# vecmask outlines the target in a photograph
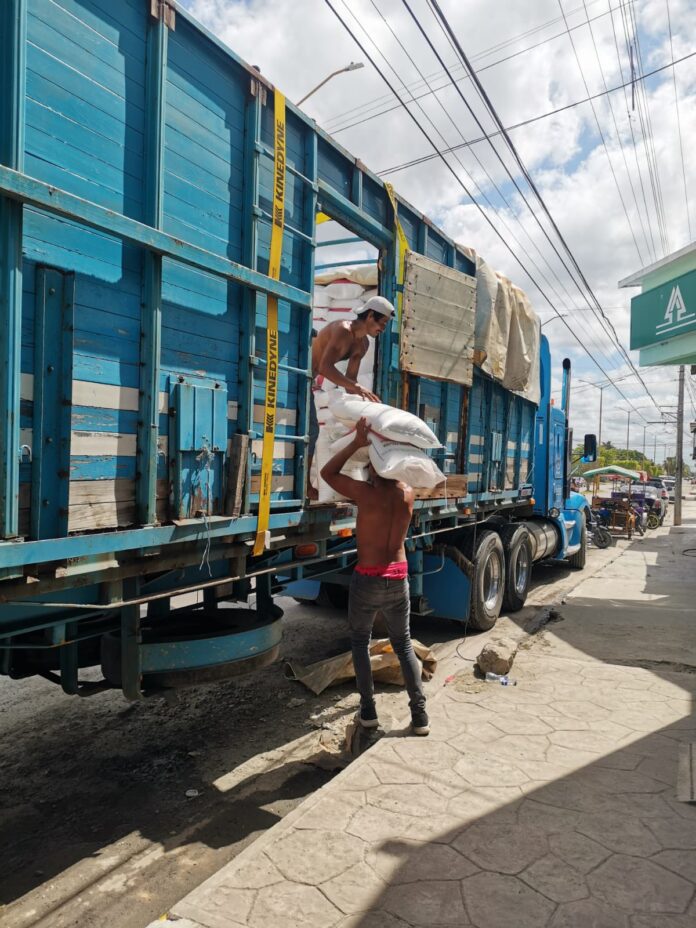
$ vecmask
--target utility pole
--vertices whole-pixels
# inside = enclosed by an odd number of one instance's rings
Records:
[[[654,438],[654,451],[653,460],[655,465],[657,465],[657,435],[655,435]]]
[[[675,472],[675,492],[674,515],[674,525],[679,527],[682,523],[682,486],[683,452],[684,406],[685,372],[684,365],[680,365],[679,370],[679,383],[677,417],[676,467]]]
[[[644,424],[643,429],[643,457],[645,463],[646,451],[646,427]]]
[[[604,387],[599,387],[600,391],[599,419],[598,428],[598,439],[597,437],[598,452],[601,453],[601,443],[602,421],[603,395]]]
[[[630,432],[630,424],[631,412],[632,411],[628,410],[627,425],[627,430],[626,449],[629,450]]]

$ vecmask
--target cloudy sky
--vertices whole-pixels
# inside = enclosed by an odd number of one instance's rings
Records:
[[[635,85],[583,102],[631,79],[630,46],[637,74],[647,74],[696,51],[696,0],[440,0],[439,4],[500,117],[528,171],[623,346],[628,346],[630,290],[618,290],[616,281],[696,239],[696,55]],[[676,368],[640,369],[650,397],[627,363],[546,238],[546,232],[570,268],[570,262],[508,150],[499,139],[462,146],[447,157],[461,184],[434,154],[432,148],[324,0],[182,0],[195,17],[246,60],[255,65],[291,99],[298,100],[331,71],[352,61],[363,61],[366,67],[336,77],[303,105],[306,111],[345,147],[394,184],[398,191],[460,243],[470,246],[527,291],[543,320],[555,315],[540,287],[579,339],[557,317],[545,325],[555,358],[572,357],[576,380],[572,421],[576,434],[597,429],[600,390],[576,382],[607,380],[585,351],[589,351],[622,390],[605,389],[602,437],[625,447],[628,403],[632,404],[630,446],[642,450],[644,425],[650,456],[656,440],[659,460],[675,450],[675,428],[646,424],[660,417],[652,398],[663,408],[676,405]],[[441,150],[473,141],[495,128],[427,0],[329,0]],[[696,419],[696,409],[687,390],[686,418]],[[456,88],[429,45],[428,38],[456,81]],[[501,234],[495,234],[464,186]],[[428,159],[405,169],[402,165],[419,158]],[[532,275],[530,280],[505,243]],[[690,384],[696,403],[696,378]]]

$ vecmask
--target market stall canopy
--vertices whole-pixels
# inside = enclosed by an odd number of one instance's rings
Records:
[[[604,475],[611,476],[618,476],[633,480],[642,480],[641,472],[631,470],[618,466],[607,466],[594,469],[585,472],[581,475],[585,478]]]

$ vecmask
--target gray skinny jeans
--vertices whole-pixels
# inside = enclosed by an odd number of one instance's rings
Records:
[[[363,705],[374,702],[374,687],[369,652],[373,622],[378,611],[384,615],[391,644],[399,660],[407,689],[411,711],[424,710],[425,698],[421,681],[421,667],[412,647],[409,624],[410,608],[409,584],[407,579],[399,580],[371,577],[353,573],[350,586],[348,615],[351,634],[352,653],[358,691]]]

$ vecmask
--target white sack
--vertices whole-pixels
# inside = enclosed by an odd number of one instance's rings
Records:
[[[425,488],[432,489],[445,481],[445,477],[432,459],[423,451],[408,444],[383,440],[375,435],[371,435],[369,453],[370,460],[376,472],[385,479],[402,481],[415,488]]]
[[[343,311],[356,313],[363,307],[365,300],[361,298],[351,299],[338,299],[332,298],[328,308],[333,311]]]
[[[316,304],[313,308],[313,323],[320,322],[326,322],[328,313],[328,307],[317,307]],[[316,328],[316,325],[313,326]]]
[[[378,268],[375,258],[375,263],[368,265],[347,266],[342,268],[332,268],[315,274],[315,283],[325,285],[338,280],[342,281],[347,280],[357,283],[364,287],[377,287],[378,281]]]
[[[350,457],[346,463],[344,470],[349,468],[358,467],[365,467],[369,461],[369,446],[362,446]],[[333,456],[341,451],[353,441],[355,436],[355,429],[334,441],[330,447],[330,455]]]
[[[321,431],[315,449],[315,458],[317,469],[319,502],[323,503],[347,500],[346,498],[337,493],[321,478],[321,470],[333,455],[330,442],[324,431]],[[359,481],[367,480],[367,472],[366,467],[349,463],[340,471],[345,475]]]
[[[319,285],[315,285],[313,292],[313,306],[316,308],[327,307],[330,305],[331,299],[330,294],[327,293],[326,287]]]
[[[327,322],[344,321],[353,321],[356,317],[356,313],[355,309],[342,307],[338,308],[333,306],[326,310],[327,318]]]
[[[327,285],[325,290],[326,294],[330,298],[333,303],[343,303],[343,301],[350,301],[357,300],[361,297],[364,288],[358,283],[353,283],[349,281],[339,280],[331,283]]]
[[[335,418],[348,423],[354,423],[364,416],[374,431],[384,438],[394,441],[400,441],[424,449],[441,447],[439,440],[429,427],[418,417],[406,411],[380,403],[373,403],[350,396],[334,399],[330,396],[330,411]]]

